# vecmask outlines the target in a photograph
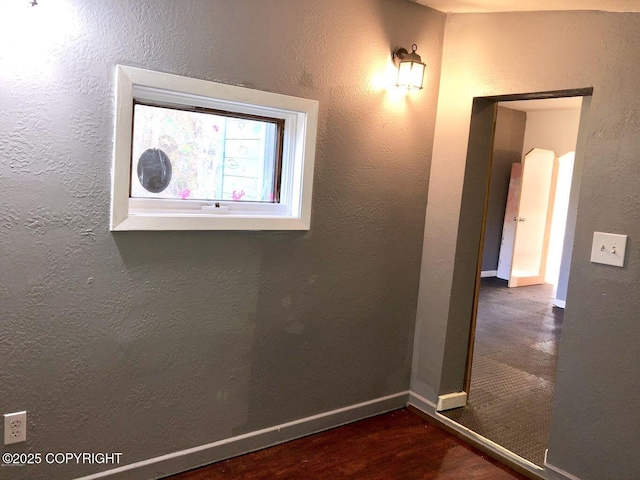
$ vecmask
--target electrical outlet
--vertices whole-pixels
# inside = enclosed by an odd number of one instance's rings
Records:
[[[26,418],[27,412],[25,411],[8,414],[4,414],[4,443],[5,445],[23,442],[26,441],[26,426],[27,428]]]

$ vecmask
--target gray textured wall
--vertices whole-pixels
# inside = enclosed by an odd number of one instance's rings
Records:
[[[512,164],[521,162],[527,114],[524,112],[498,106],[496,121],[492,161],[489,200],[485,229],[484,243],[482,263],[482,271],[488,271],[497,270],[501,243],[505,209]]]
[[[463,372],[452,372],[444,357],[444,338],[447,331],[450,305],[465,299],[451,298],[451,292],[472,97],[593,87],[568,294],[559,358],[548,462],[584,480],[636,479],[640,468],[640,408],[636,378],[640,377],[637,346],[640,341],[640,221],[640,163],[637,156],[640,149],[640,99],[638,49],[640,42],[640,15],[591,12],[450,15],[447,19],[441,83],[428,199],[412,378],[412,390],[433,400],[437,397],[443,377],[459,376],[458,388],[462,387]],[[593,231],[629,234],[627,266],[618,268],[589,263]],[[458,355],[464,355],[468,344],[462,338],[457,347]]]
[[[426,199],[445,15],[405,0],[244,0],[124,1],[39,2],[52,12],[46,36],[26,24],[0,55],[0,313],[3,331],[0,335],[0,412],[29,411],[29,441],[6,451],[119,451],[127,464],[408,389]],[[109,233],[108,224],[113,118],[113,72],[117,63],[237,84],[320,100],[320,110],[311,231],[307,232],[143,232]],[[428,67],[425,90],[399,99],[376,86],[375,78],[387,69],[393,46],[415,43]],[[96,471],[102,467],[41,466],[11,469],[11,479],[66,478]],[[30,35],[41,42],[32,52],[45,53],[35,65],[20,43]],[[71,15],[70,25],[57,15]]]

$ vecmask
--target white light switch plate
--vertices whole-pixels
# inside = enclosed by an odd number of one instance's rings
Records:
[[[627,239],[626,235],[613,234],[600,232],[594,232],[593,242],[591,256],[591,262],[623,267],[625,258]]]

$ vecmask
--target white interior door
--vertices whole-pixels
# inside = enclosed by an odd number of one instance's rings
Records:
[[[534,148],[525,156],[522,167],[521,184],[517,215],[510,219],[515,225],[515,235],[509,282],[509,287],[539,284],[544,283],[548,244],[553,208],[557,170],[557,161],[554,151]]]
[[[500,251],[498,264],[497,277],[505,280],[509,280],[511,275],[511,265],[512,263],[518,212],[520,199],[522,167],[522,163],[514,163],[512,166],[504,219]]]
[[[545,278],[545,283],[551,284],[557,286],[560,270],[568,212],[572,178],[575,156],[575,152],[571,151],[563,155],[558,158],[558,169],[555,193],[555,197],[548,249]]]

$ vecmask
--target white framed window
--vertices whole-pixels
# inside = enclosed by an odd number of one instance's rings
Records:
[[[310,226],[311,202],[318,108],[317,101],[125,66],[116,66],[116,112],[112,177],[111,230],[308,230]]]

